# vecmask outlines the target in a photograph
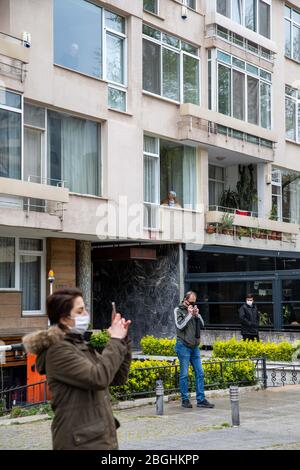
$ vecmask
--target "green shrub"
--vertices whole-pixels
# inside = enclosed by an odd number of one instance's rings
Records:
[[[142,338],[140,342],[142,349],[142,354],[153,355],[172,356],[176,356],[175,347],[176,339],[158,338],[149,335]]]
[[[104,330],[97,332],[96,332],[92,334],[89,343],[97,350],[102,351],[103,349],[106,345],[109,340],[110,336],[107,330],[105,328]]]
[[[293,361],[296,360],[300,359],[300,340],[298,340],[294,342],[292,348],[293,348],[292,359]]]
[[[289,342],[273,343],[269,342],[245,341],[241,340],[239,341],[234,338],[227,341],[216,341],[213,345],[213,357],[232,359],[252,358],[265,356],[267,359],[275,361],[292,361],[293,347]]]
[[[44,404],[36,405],[25,407],[15,406],[11,409],[10,414],[10,418],[22,417],[27,416],[31,416],[39,414],[47,414],[52,417],[54,414],[51,407],[50,403],[46,403]]]
[[[155,390],[156,380],[162,378],[165,391],[171,391],[179,388],[179,364],[178,359],[172,363],[165,361],[153,360],[139,361],[132,361],[130,369],[127,385],[110,387],[111,394],[114,400],[122,398],[129,398],[133,396],[148,396]],[[231,363],[222,359],[211,359],[207,361],[203,361],[203,367],[205,375],[205,385],[211,388],[226,388],[233,383],[239,383],[242,385],[250,385],[256,383],[255,372],[255,364],[251,361],[244,361],[240,363]],[[191,366],[188,371],[190,388],[193,392],[195,389],[195,375]],[[148,370],[150,367],[162,367],[159,369]],[[175,371],[175,366],[177,366],[177,377]]]

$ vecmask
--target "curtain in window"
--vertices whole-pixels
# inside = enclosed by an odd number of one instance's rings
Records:
[[[238,119],[244,120],[245,98],[245,75],[235,70],[233,70],[233,117],[237,118]]]
[[[0,240],[0,288],[15,288],[15,238],[1,237]]]
[[[34,177],[29,180],[35,182],[41,182],[41,155],[42,141],[41,143],[42,136],[42,132],[38,130],[27,128],[25,126],[24,133],[24,140],[25,144],[24,149],[24,180],[28,181],[28,177]]]
[[[157,94],[161,94],[161,87],[160,82],[161,78],[160,55],[160,46],[144,39],[143,42],[143,89],[152,93]]]
[[[259,80],[254,78],[255,77],[248,76],[247,79],[248,101],[248,122],[254,124],[259,124]]]
[[[0,109],[0,177],[19,179],[21,178],[21,115],[13,112]]]
[[[179,53],[163,48],[163,96],[178,101],[180,100],[180,57]]]
[[[230,0],[217,0],[217,12],[225,16],[230,17]]]
[[[182,206],[183,202],[183,195],[182,182],[183,178],[182,171],[183,147],[182,145],[175,146],[170,143],[165,141],[161,141],[160,152],[160,190],[161,200],[166,199],[169,191],[172,190],[176,192],[176,198],[178,203]]]
[[[263,1],[259,0],[259,33],[267,38],[270,38],[270,5],[269,5]]]
[[[183,160],[183,206],[191,209],[195,209],[196,203],[196,158],[195,149],[191,147],[184,146]]]
[[[152,157],[145,155],[144,158],[144,201],[151,203],[159,203],[158,182],[158,157]]]
[[[236,23],[242,24],[242,0],[232,0],[232,17],[233,21],[238,22]]]
[[[49,137],[49,152],[50,160],[51,178],[64,179],[70,191],[85,194],[99,195],[99,183],[98,172],[100,172],[100,160],[98,151],[99,147],[98,138],[98,124],[92,121],[85,120],[68,116],[53,112],[49,112],[49,117],[48,121],[50,126]]]
[[[184,54],[183,57],[183,102],[188,103],[199,104],[199,61],[192,57],[188,56]]]
[[[22,310],[29,311],[41,310],[41,256],[28,256],[20,255],[20,284],[22,292]]]

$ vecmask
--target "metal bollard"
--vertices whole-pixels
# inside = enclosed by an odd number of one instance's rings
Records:
[[[236,427],[240,425],[239,411],[239,387],[237,386],[230,386],[230,399],[231,403],[232,419],[232,427]]]
[[[156,386],[155,390],[156,394],[156,415],[163,415],[164,411],[163,407],[164,391],[163,381],[161,379],[157,379],[159,380],[156,380]]]

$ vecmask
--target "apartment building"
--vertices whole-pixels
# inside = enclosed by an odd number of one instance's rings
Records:
[[[133,321],[132,336],[136,347],[142,335],[173,336],[173,309],[186,289],[195,289],[206,324],[203,342],[210,345],[215,337],[239,335],[238,307],[248,291],[253,292],[261,314],[261,337],[296,339],[300,325],[300,17],[300,1],[275,0],[44,0],[1,0],[0,9],[0,341],[16,343],[25,332],[46,327],[45,299],[49,291],[48,271],[54,270],[54,288],[79,285],[82,289],[96,329],[108,326],[111,300]],[[6,378],[11,383],[24,369],[25,357],[6,356]],[[165,204],[169,190],[176,191],[176,207]]]

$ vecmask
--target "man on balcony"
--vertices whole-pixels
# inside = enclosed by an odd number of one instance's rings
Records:
[[[161,201],[161,205],[167,206],[170,207],[176,207],[180,208],[181,207],[176,198],[176,192],[172,190],[170,190],[169,189],[167,198]]]
[[[249,293],[246,297],[245,302],[239,309],[239,315],[241,322],[241,333],[243,340],[247,340],[251,341],[255,340],[259,341],[259,334],[258,330],[259,326],[259,314],[256,306],[254,303],[253,295]]]

